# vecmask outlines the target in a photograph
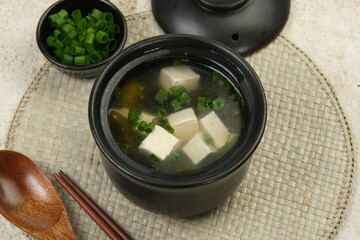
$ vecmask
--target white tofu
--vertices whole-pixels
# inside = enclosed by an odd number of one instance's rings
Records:
[[[142,121],[146,121],[147,123],[152,122],[152,121],[155,117],[155,116],[146,112],[141,112],[140,116],[139,117],[139,122]]]
[[[200,128],[206,133],[208,133],[213,139],[213,145],[218,149],[222,147],[229,141],[231,134],[219,118],[214,111],[213,111],[201,119],[199,121]]]
[[[196,134],[183,146],[182,151],[196,164],[200,162],[203,159],[209,154],[213,152],[212,148],[207,144],[204,142],[203,137],[203,132],[199,132]]]
[[[110,110],[116,112],[120,114],[127,119],[128,117],[129,110],[126,108],[113,108]]]
[[[139,122],[144,121],[148,122],[148,123],[152,121],[155,117],[155,116],[146,112],[141,112],[139,118]],[[125,108],[115,108],[111,109],[111,111],[115,111],[117,112],[127,119],[128,117],[129,109],[124,107]]]
[[[170,153],[178,143],[180,141],[175,136],[171,134],[161,127],[157,125],[155,125],[154,129],[143,141],[140,145],[139,148],[157,156],[160,160],[164,160]]]
[[[193,109],[192,108],[188,108],[183,110],[182,110],[169,115],[168,118],[169,123],[174,129],[174,135],[178,138],[183,141],[185,141],[191,138],[199,129],[198,120]]]
[[[173,86],[180,85],[182,85],[189,91],[197,90],[199,82],[200,78],[200,75],[196,73],[190,68],[185,66],[179,65],[177,66],[172,66],[161,69],[159,80],[163,88],[168,89]]]

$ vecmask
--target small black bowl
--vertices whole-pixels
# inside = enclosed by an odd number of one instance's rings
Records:
[[[212,209],[228,198],[242,180],[251,162],[251,157],[260,142],[265,129],[267,112],[266,100],[262,85],[257,75],[249,64],[233,50],[217,41],[201,37],[189,35],[168,34],[147,39],[126,48],[109,63],[95,81],[90,97],[89,106],[89,118],[91,131],[102,156],[102,162],[110,179],[123,195],[135,203],[146,209],[164,214],[183,217],[200,213]],[[217,162],[206,168],[193,173],[175,174],[166,174],[153,171],[131,159],[118,147],[110,131],[108,119],[108,111],[113,91],[126,77],[132,70],[163,58],[188,58],[213,67],[228,77],[237,91],[241,92],[246,103],[247,119],[245,130],[241,137],[227,155]]]
[[[37,26],[36,35],[37,43],[39,48],[42,53],[57,69],[70,75],[82,78],[89,78],[98,75],[104,67],[116,54],[120,52],[126,42],[127,34],[127,26],[125,18],[118,8],[110,2],[105,0],[60,0],[52,5],[44,12],[39,21]],[[65,64],[59,61],[55,56],[52,48],[47,45],[46,41],[47,37],[53,33],[54,28],[50,26],[48,17],[53,14],[58,12],[62,9],[68,10],[69,14],[76,9],[80,9],[84,17],[87,15],[95,8],[96,8],[104,12],[111,12],[114,17],[114,21],[120,28],[120,32],[115,35],[116,40],[118,40],[118,46],[108,57],[97,63],[84,66],[77,66]]]

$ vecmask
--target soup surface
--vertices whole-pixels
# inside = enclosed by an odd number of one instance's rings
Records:
[[[108,115],[110,130],[117,144],[125,154],[135,161],[155,171],[172,174],[190,173],[204,168],[223,158],[240,139],[246,123],[246,105],[241,95],[226,77],[214,68],[197,62],[195,60],[180,58],[167,58],[144,64],[130,72],[122,82],[117,86],[112,95]]]

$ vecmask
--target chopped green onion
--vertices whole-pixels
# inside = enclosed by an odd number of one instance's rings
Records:
[[[69,46],[65,46],[67,47],[63,48],[63,52],[66,54],[71,55],[72,54],[71,47]]]
[[[100,51],[96,50],[92,50],[89,54],[89,58],[92,63],[100,62],[103,58],[103,57]]]
[[[138,119],[139,119],[140,113],[136,111],[129,111],[128,116],[128,121],[133,124],[137,123]]]
[[[46,42],[49,47],[54,48],[54,54],[57,59],[67,64],[75,64],[82,67],[85,64],[95,63],[101,61],[117,48],[119,44],[115,34],[121,31],[118,25],[114,23],[114,17],[111,12],[103,12],[94,8],[88,16],[83,17],[80,9],[77,9],[71,12],[71,17],[65,9],[62,9],[58,12],[53,14],[48,17],[50,25],[55,28],[51,36],[47,36]]]
[[[155,117],[153,120],[154,123],[160,126],[164,126],[167,122],[167,121],[166,117]]]
[[[181,103],[185,103],[191,100],[190,99],[190,98],[186,92],[182,92],[184,93],[180,94],[180,96],[178,96],[178,100],[179,99]]]
[[[103,57],[103,58],[107,58],[109,56],[109,52],[107,51],[102,51],[104,50],[100,51]]]
[[[65,54],[63,54],[61,60],[63,63],[68,64],[73,64],[74,59],[71,55]]]
[[[182,85],[178,85],[170,87],[171,92],[177,97],[179,97],[182,93],[186,92],[186,88]]]
[[[175,131],[173,127],[169,124],[166,124],[162,127],[170,133],[173,134]]]
[[[216,110],[220,109],[225,103],[225,99],[221,97],[217,97],[216,99],[212,101],[212,107]]]
[[[54,47],[58,49],[62,48],[64,46],[57,38],[54,43]]]
[[[67,19],[69,16],[68,12],[64,9],[62,9],[56,14],[60,15],[58,16],[64,19]]]
[[[114,23],[110,23],[109,25],[108,23],[108,27],[109,31],[116,33],[119,33],[120,31],[120,30],[119,26]]]
[[[145,130],[147,126],[147,122],[145,121],[141,121],[138,125],[138,130],[141,131],[145,131]]]
[[[150,157],[151,161],[152,159],[151,167],[154,169],[158,168],[159,165],[161,161],[155,154],[151,154]]]
[[[59,59],[61,59],[64,53],[62,49],[56,49],[54,52],[55,56]]]
[[[205,111],[207,106],[206,103],[206,98],[204,97],[197,97],[197,109],[200,111]]]
[[[172,60],[172,64],[173,66],[182,65],[183,63],[187,63],[189,60],[190,59],[182,58],[176,58]]]
[[[75,56],[74,59],[74,65],[79,66],[83,66],[88,64],[89,60],[88,61],[88,56]]]
[[[113,15],[111,14],[113,13],[108,12],[104,12],[103,15],[103,20],[107,22],[108,23],[113,23],[114,19]]]
[[[111,31],[109,31],[107,32],[109,41],[115,40],[115,33]],[[117,45],[117,41],[115,44]]]
[[[77,56],[82,55],[84,55],[86,50],[85,49],[84,47],[74,46],[72,48],[72,54]]]
[[[83,47],[83,46],[82,42],[75,40],[72,41],[72,46],[75,47],[75,46],[78,47]]]
[[[66,22],[67,21],[63,18],[58,15],[60,14],[53,14],[49,16],[49,20],[50,26],[58,28],[62,27]]]
[[[62,31],[66,33],[70,32],[70,31],[74,30],[74,27],[70,24],[66,23],[68,24],[64,24],[61,28]]]
[[[96,41],[100,43],[106,43],[108,39],[108,35],[107,33],[102,31],[98,31],[95,36]]]
[[[57,41],[56,37],[52,36],[48,36],[46,40],[48,46],[49,44],[50,47],[54,47],[55,45],[56,39]]]
[[[165,118],[168,114],[167,111],[163,108],[159,108],[157,112],[158,115],[161,116],[165,116]]]
[[[100,20],[101,19],[103,15],[102,11],[99,10],[95,8],[95,10],[94,8],[90,15],[91,17],[97,20]]]
[[[204,133],[203,139],[206,144],[213,144],[214,140],[210,134],[206,133],[205,135]]]
[[[53,35],[54,37],[59,39],[62,35],[63,34],[62,31],[58,30],[60,29],[55,29],[53,33]]]
[[[85,39],[84,40],[84,46],[88,47],[88,48],[93,46],[95,38],[95,34],[93,33],[88,32],[86,35]]]
[[[74,21],[72,19],[68,18],[64,21],[67,23],[71,25],[75,25]]]
[[[141,121],[138,125],[138,130],[141,131],[148,133],[151,133],[153,130],[156,124],[154,123],[156,122],[152,122],[148,123],[145,121]]]
[[[74,39],[78,34],[75,30],[71,30],[70,32],[66,32],[68,33],[64,36],[70,40]]]
[[[94,26],[94,29],[97,31],[107,31],[105,30],[107,26],[107,25],[105,21],[100,20],[96,22]]]
[[[177,99],[175,99],[171,101],[171,105],[174,110],[176,111],[180,109],[181,109],[182,106],[181,105],[180,101]]]
[[[79,24],[83,23],[82,22],[82,14],[80,9],[76,9],[78,10],[74,10],[71,15],[72,19],[73,19],[74,23]]]
[[[86,31],[88,32],[86,33],[96,33],[95,29],[91,27],[90,27],[89,28],[88,27]]]
[[[173,151],[171,151],[169,155],[171,159],[177,161],[178,160],[180,155],[177,153]]]
[[[116,39],[112,39],[114,40],[109,41],[106,46],[107,51],[110,52],[114,50],[115,50],[118,45],[118,41]]]
[[[167,98],[169,94],[169,93],[166,89],[162,88],[156,93],[155,98],[155,100],[162,104],[164,103],[164,102]]]
[[[146,127],[145,132],[149,133],[153,131],[156,124],[154,123],[156,122],[150,122]]]

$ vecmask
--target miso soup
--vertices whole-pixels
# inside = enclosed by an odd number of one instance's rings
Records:
[[[111,132],[117,144],[123,152],[135,161],[155,171],[171,174],[189,173],[205,168],[222,159],[241,138],[246,122],[246,105],[240,93],[234,88],[232,84],[221,72],[214,68],[191,59],[175,58],[167,58],[144,64],[130,72],[126,77],[116,88],[112,94],[108,117]]]

